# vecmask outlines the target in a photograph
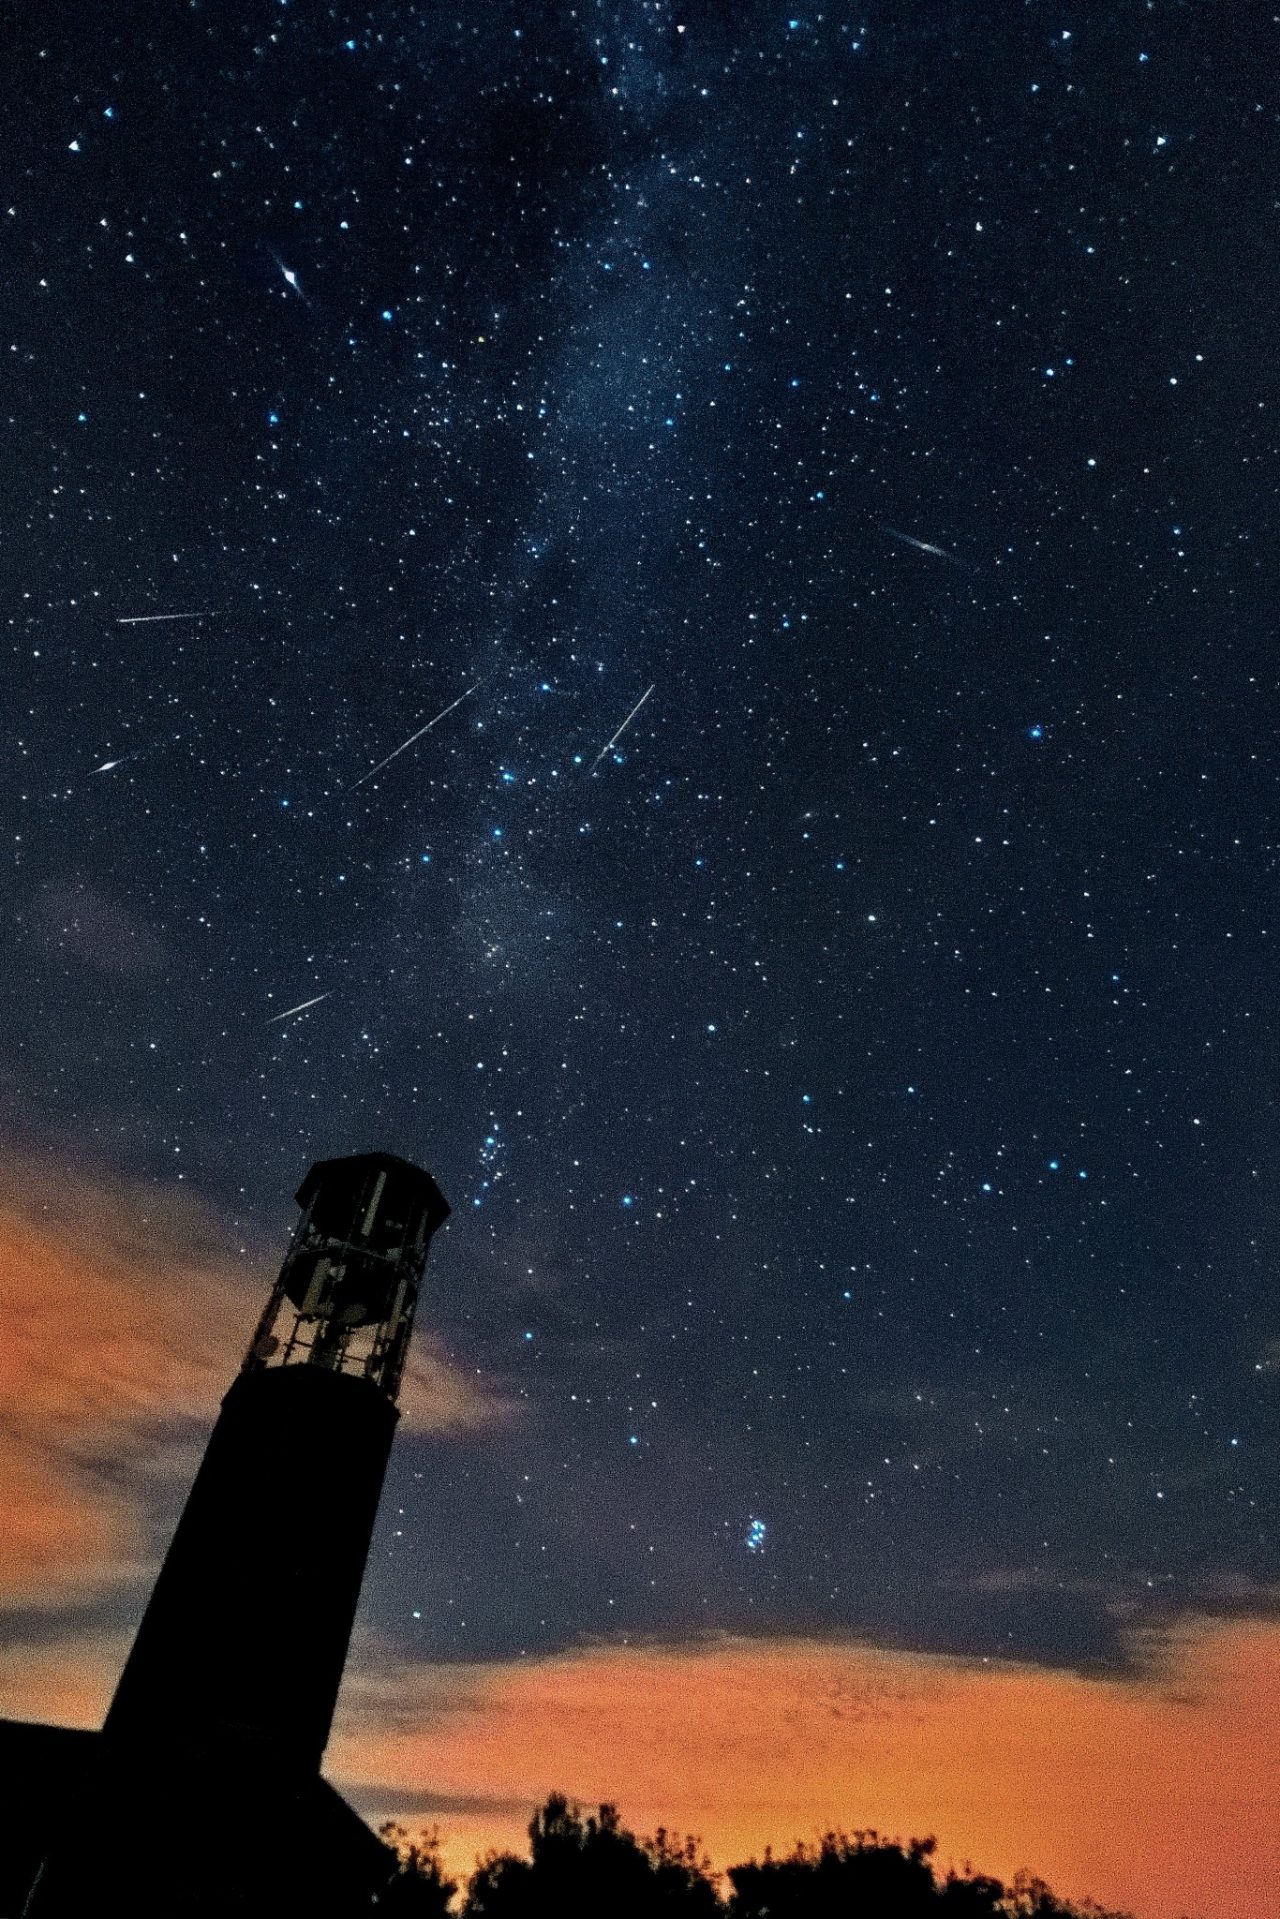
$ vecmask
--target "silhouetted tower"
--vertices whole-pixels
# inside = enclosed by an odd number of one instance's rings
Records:
[[[397,1415],[396,1402],[430,1238],[451,1210],[430,1175],[391,1154],[365,1154],[313,1165],[296,1195],[303,1215],[240,1372],[228,1393],[106,1718],[103,1739],[122,1756],[188,1753],[207,1765],[240,1766],[281,1778],[316,1773],[329,1734]]]

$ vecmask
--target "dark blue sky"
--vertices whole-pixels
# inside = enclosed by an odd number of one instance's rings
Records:
[[[310,1159],[380,1146],[428,1164],[453,1202],[421,1317],[523,1413],[497,1435],[402,1444],[366,1602],[373,1623],[423,1656],[480,1658],[616,1635],[808,1630],[1086,1665],[1122,1662],[1131,1629],[1191,1610],[1269,1608],[1278,1577],[1275,1244],[1276,669],[1273,21],[1182,5],[600,5],[312,6],[253,4],[42,10],[11,63],[3,241],[6,917],[11,959],[0,1068],[8,1135],[196,1193],[281,1246]]]

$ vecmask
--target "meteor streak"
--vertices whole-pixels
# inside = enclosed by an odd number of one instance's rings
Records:
[[[610,739],[597,755],[589,770],[593,773],[601,760],[611,749],[629,726],[655,689],[656,683],[652,683],[645,692]]]
[[[482,679],[476,682],[390,753],[354,781],[347,790],[353,790],[370,779],[415,743],[486,682]]]
[[[954,564],[954,557],[940,546],[921,539],[887,525],[882,525],[882,530],[893,538],[931,556],[940,558]]]
[[[328,991],[269,1018],[266,1023],[270,1024],[289,1018],[310,1008],[331,996],[334,989],[328,989]]]
[[[273,253],[272,257],[287,287],[307,304],[307,297],[301,287],[299,277],[295,270],[285,265],[279,255]]]
[[[147,623],[158,621],[166,621],[196,619],[207,617],[216,617],[215,611],[205,611],[168,613],[133,616],[119,616],[116,623],[123,624]]]
[[[132,761],[148,750],[148,746],[140,746],[119,755],[106,760],[90,770],[89,777],[108,773]]]

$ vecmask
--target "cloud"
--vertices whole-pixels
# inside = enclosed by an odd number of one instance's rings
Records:
[[[497,1795],[443,1793],[429,1788],[413,1790],[378,1782],[353,1787],[347,1795],[354,1807],[378,1824],[389,1818],[402,1819],[408,1816],[436,1820],[453,1818],[527,1822],[530,1808],[523,1798]]]
[[[161,971],[166,961],[165,947],[155,933],[120,904],[89,883],[79,880],[46,886],[37,898],[34,917],[45,946],[54,951],[68,954],[85,965],[117,977],[141,976]]]
[[[72,1639],[60,1637],[53,1643],[31,1644],[7,1635],[0,1649],[0,1708],[6,1716],[74,1727],[95,1727],[101,1722],[128,1651],[131,1636],[124,1631],[88,1631]]]
[[[497,1389],[483,1385],[477,1375],[465,1372],[444,1354],[438,1343],[424,1329],[416,1329],[400,1393],[401,1431],[453,1435],[491,1431],[517,1420],[523,1409]]]
[[[192,1475],[221,1397],[236,1373],[272,1275],[273,1255],[245,1244],[233,1224],[182,1187],[165,1189],[6,1149],[0,1153],[0,1326],[0,1478],[6,1503],[0,1538],[0,1605],[31,1609],[81,1606],[148,1577],[156,1565],[158,1544]],[[448,1433],[485,1428],[506,1417],[506,1404],[419,1334],[404,1397],[404,1422],[411,1429]]]
[[[1104,1581],[1074,1577],[1065,1577],[1052,1568],[997,1565],[943,1577],[940,1582],[944,1588],[978,1597],[1007,1598],[1028,1594],[1108,1595]]]
[[[1011,1876],[1023,1865],[1041,1873],[1063,1894],[1129,1907],[1152,1919],[1196,1911],[1211,1919],[1274,1909],[1280,1886],[1280,1840],[1272,1814],[1280,1773],[1272,1731],[1280,1706],[1280,1628],[1271,1623],[1189,1623],[1162,1646],[1158,1662],[1137,1682],[803,1640],[715,1641],[692,1647],[599,1647],[519,1665],[422,1669],[364,1657],[345,1690],[328,1772],[373,1817],[418,1811],[442,1829],[451,1870],[465,1875],[477,1854],[493,1845],[521,1847],[527,1814],[553,1788],[589,1802],[613,1798],[634,1828],[696,1831],[719,1867],[832,1827],[871,1827],[902,1836],[937,1833],[943,1859]]]

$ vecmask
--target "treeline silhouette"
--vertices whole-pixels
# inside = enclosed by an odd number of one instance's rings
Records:
[[[765,1856],[717,1874],[695,1840],[659,1831],[651,1838],[639,1838],[623,1826],[616,1807],[604,1803],[592,1814],[553,1794],[529,1824],[530,1857],[494,1852],[478,1863],[457,1906],[452,1903],[461,1888],[444,1873],[437,1833],[424,1831],[416,1840],[395,1822],[383,1826],[381,1835],[400,1857],[399,1871],[378,1906],[398,1919],[442,1919],[447,1912],[468,1919],[706,1919],[1130,1919],[1126,1914],[1108,1913],[1091,1901],[1079,1906],[1062,1901],[1040,1880],[1021,1873],[1011,1885],[970,1871],[940,1875],[932,1863],[937,1843],[931,1838],[890,1842],[872,1831],[829,1833],[815,1845],[798,1844],[784,1857]]]

